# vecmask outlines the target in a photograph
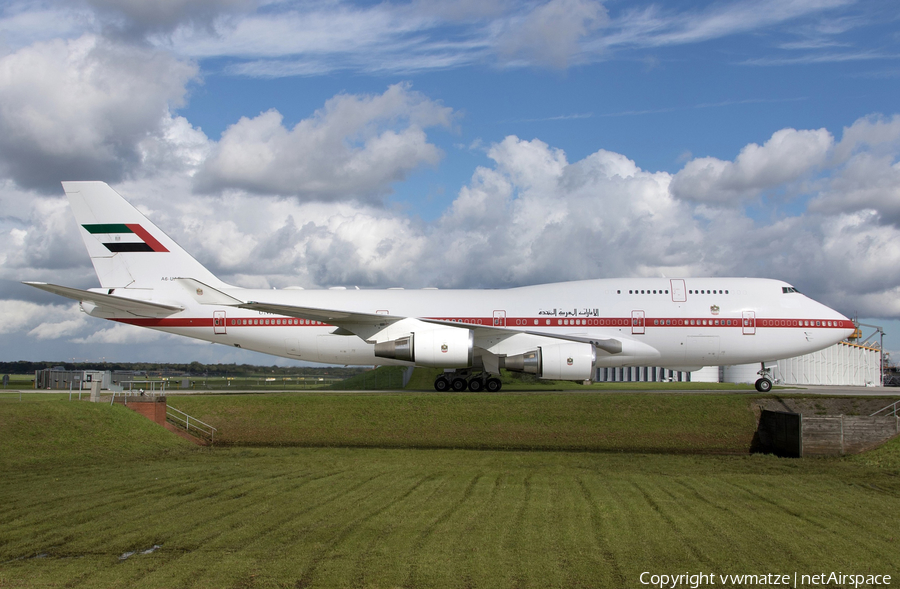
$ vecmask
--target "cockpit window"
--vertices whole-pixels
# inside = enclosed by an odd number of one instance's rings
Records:
[[[782,287],[783,294],[795,293],[799,293],[800,291],[794,287],[790,286],[786,287]]]

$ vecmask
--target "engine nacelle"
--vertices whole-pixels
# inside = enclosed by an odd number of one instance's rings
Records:
[[[578,343],[574,342],[542,346],[534,350],[521,354],[503,358],[502,367],[509,370],[530,373],[534,374],[543,379],[583,381],[591,379],[596,353],[593,345],[586,343]]]
[[[569,380],[580,381],[592,379],[593,365],[596,358],[594,346],[588,343],[576,343],[563,343],[551,346],[545,346],[541,347],[542,367],[540,378],[558,380]]]
[[[420,366],[443,368],[466,368],[472,366],[474,353],[474,331],[452,327],[435,327],[430,329],[418,330],[404,337],[375,344],[374,355],[377,357],[412,362]]]

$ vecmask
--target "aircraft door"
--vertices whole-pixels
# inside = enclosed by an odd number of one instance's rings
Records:
[[[742,314],[742,327],[744,335],[755,335],[756,331],[756,320],[754,311],[744,311]]]
[[[214,311],[213,318],[214,334],[226,334],[226,311]]]
[[[641,310],[632,311],[632,334],[645,334],[645,312]]]
[[[506,327],[506,310],[493,310],[493,325],[497,326]]]
[[[670,282],[672,298],[672,302],[686,302],[686,294],[685,281],[682,279],[671,279]]]

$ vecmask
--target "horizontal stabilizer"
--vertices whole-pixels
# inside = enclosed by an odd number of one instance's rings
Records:
[[[141,317],[155,317],[161,315],[168,315],[183,311],[184,307],[154,302],[144,301],[113,295],[100,293],[39,282],[22,282],[27,285],[58,295],[84,303],[92,303],[100,307],[104,307],[126,312]]]

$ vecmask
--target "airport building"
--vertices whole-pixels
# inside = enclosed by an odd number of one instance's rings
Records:
[[[130,371],[74,370],[65,370],[62,366],[35,371],[35,389],[82,390],[90,390],[92,382],[101,382],[100,390],[122,390],[122,384],[129,382],[140,376],[140,374]]]
[[[771,373],[778,384],[789,385],[883,386],[881,343],[843,341],[828,348],[807,355],[779,360]],[[688,382],[707,382],[754,383],[759,377],[760,364],[730,366],[710,366],[691,372],[679,372],[657,367],[597,368],[595,374],[595,382],[660,382],[665,381]]]
[[[833,346],[810,354],[778,361],[777,366],[773,371],[773,375],[780,384],[793,385],[882,386],[882,357],[881,348],[847,342],[840,342]],[[725,367],[723,382],[747,383],[756,381],[758,365]]]
[[[81,370],[70,371],[61,367],[39,370],[35,371],[35,388],[40,389],[85,390],[90,390],[92,382],[101,382],[101,389],[108,389],[112,379],[111,371]]]

